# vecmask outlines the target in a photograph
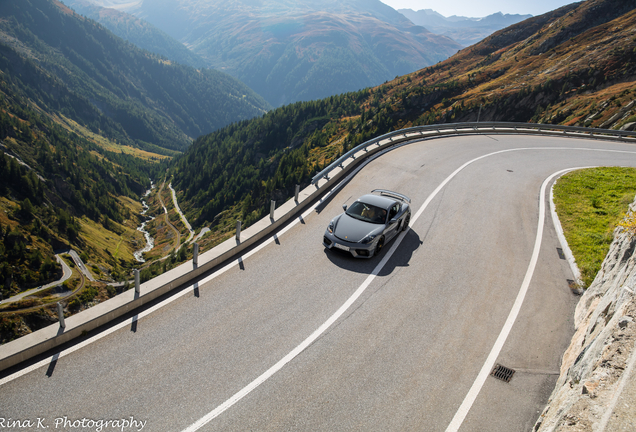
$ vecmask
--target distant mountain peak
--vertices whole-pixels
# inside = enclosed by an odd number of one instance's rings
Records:
[[[491,34],[506,27],[532,17],[532,15],[514,15],[497,12],[484,17],[467,17],[454,15],[449,17],[445,17],[434,10],[426,9],[415,11],[411,9],[399,9],[398,11],[415,24],[424,27],[433,33],[447,36],[465,46],[471,45],[480,41]]]

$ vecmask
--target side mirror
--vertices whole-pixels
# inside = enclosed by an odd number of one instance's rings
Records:
[[[345,212],[347,209],[347,205],[343,205],[342,207]]]
[[[392,224],[396,223],[397,221],[398,223],[399,218],[392,218],[389,223]]]

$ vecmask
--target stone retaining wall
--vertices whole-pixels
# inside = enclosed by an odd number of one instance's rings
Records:
[[[636,236],[619,227],[615,232],[615,237],[601,269],[590,287],[585,291],[575,311],[575,324],[576,332],[569,347],[564,354],[559,378],[547,406],[535,424],[534,431],[590,431],[599,432],[614,430],[606,427],[610,421],[617,423],[616,415],[613,411],[620,393],[625,387],[632,388],[636,382],[636,372],[631,373],[630,360],[633,366],[636,336]],[[636,424],[636,402],[625,416],[621,405],[621,418],[617,421],[622,427],[628,424]],[[636,201],[629,210],[636,212]]]

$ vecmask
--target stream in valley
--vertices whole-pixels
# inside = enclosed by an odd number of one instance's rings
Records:
[[[146,231],[145,228],[148,223],[155,219],[154,217],[150,217],[150,218],[143,222],[140,227],[137,228],[137,230],[143,233],[146,240],[146,246],[142,249],[137,251],[133,254],[136,260],[141,263],[146,262],[142,255],[146,252],[149,252],[154,246],[154,238],[150,236],[149,232]],[[140,214],[145,216],[146,213],[149,209],[149,207],[143,198],[141,201],[144,209]],[[151,192],[154,187],[154,184],[151,180],[151,187],[144,196],[144,198],[148,196]]]

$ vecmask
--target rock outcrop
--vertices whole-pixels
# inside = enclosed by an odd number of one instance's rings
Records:
[[[576,332],[569,347],[563,357],[560,376],[547,406],[535,424],[534,431],[588,431],[601,432],[608,430],[635,430],[623,427],[636,424],[636,410],[634,402],[625,403],[622,393],[632,391],[636,382],[636,372],[632,372],[634,364],[636,333],[636,236],[631,229],[620,227],[615,230],[615,237],[603,264],[593,283],[585,292],[576,308],[575,317]],[[636,202],[631,207],[631,212],[636,211]]]

